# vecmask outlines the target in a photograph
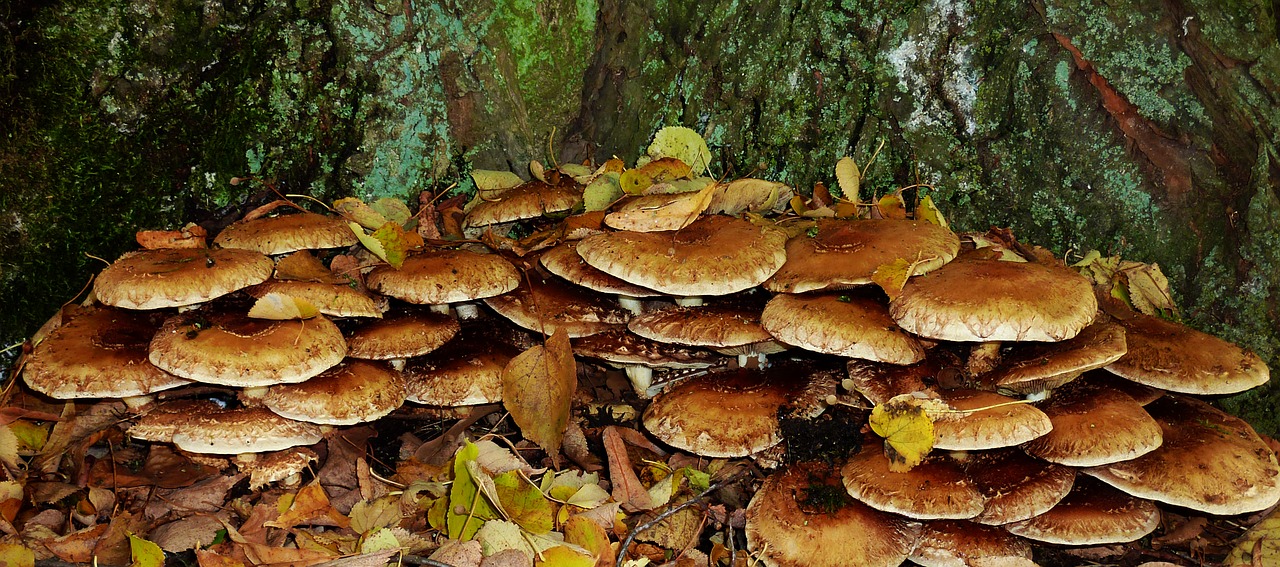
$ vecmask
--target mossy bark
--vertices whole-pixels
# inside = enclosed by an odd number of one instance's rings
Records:
[[[84,253],[110,259],[129,247],[133,229],[173,226],[282,193],[381,196],[466,186],[469,167],[522,170],[529,159],[635,158],[659,126],[681,124],[699,129],[712,144],[717,175],[762,175],[805,188],[831,178],[834,161],[846,153],[864,162],[884,142],[864,187],[868,196],[908,184],[924,183],[960,230],[1010,225],[1021,238],[1064,252],[1096,249],[1162,265],[1190,323],[1257,350],[1274,365],[1280,357],[1276,299],[1280,286],[1280,50],[1274,1],[1122,0],[1103,5],[1075,0],[654,2],[491,0],[476,3],[324,0],[261,0],[243,3],[185,0],[97,0],[50,6],[19,0],[8,15],[0,57],[0,95],[9,109],[0,156],[0,335],[8,344],[28,334],[100,266]],[[1271,433],[1280,427],[1268,419],[1280,394],[1268,390],[1230,403]]]

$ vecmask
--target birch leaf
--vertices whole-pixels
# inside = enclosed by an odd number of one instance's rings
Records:
[[[662,128],[654,137],[653,141],[647,150],[647,154],[655,160],[665,157],[673,157],[688,165],[691,169],[693,175],[700,175],[708,169],[711,158],[711,154],[707,143],[695,130],[680,126]]]
[[[573,395],[577,384],[576,365],[567,333],[562,329],[557,329],[546,341],[545,345],[534,346],[510,360],[502,372],[503,390],[503,404],[525,437],[541,447],[557,462],[560,448],[568,423]]]
[[[308,319],[320,314],[318,308],[308,300],[276,292],[270,292],[257,299],[247,315],[252,318],[275,320]]]

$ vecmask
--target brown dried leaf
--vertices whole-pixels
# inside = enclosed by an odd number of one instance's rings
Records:
[[[542,447],[556,463],[567,426],[573,397],[577,384],[576,365],[567,333],[562,329],[557,329],[542,346],[535,346],[514,357],[503,370],[503,404],[525,437]]]
[[[711,184],[697,193],[646,196],[623,206],[621,210],[607,215],[604,220],[607,225],[616,229],[640,232],[668,231],[681,229],[695,221],[701,213],[707,209],[719,184]]]
[[[275,267],[275,278],[281,280],[305,281],[310,282],[334,284],[343,284],[348,283],[349,279],[336,275],[308,250],[302,250],[287,255],[278,260]]]
[[[246,567],[241,561],[221,555],[213,551],[198,549],[195,552],[199,567]]]
[[[94,547],[107,531],[109,524],[100,524],[95,526],[77,531],[54,539],[42,542],[44,546],[61,560],[71,563],[89,563],[93,558]]]
[[[288,510],[282,512],[278,519],[264,523],[267,527],[288,528],[301,525],[318,525],[335,526],[343,528],[349,527],[350,521],[347,517],[330,505],[328,497],[319,482],[313,482],[298,489]]]
[[[146,249],[199,248],[206,248],[207,231],[198,225],[189,223],[181,229],[173,231],[159,231],[145,230],[136,232],[135,238],[139,245]]]
[[[642,484],[634,471],[621,433],[625,429],[615,426],[607,426],[602,433],[602,441],[607,455],[610,478],[613,487],[612,498],[625,508],[632,511],[652,509],[655,505],[648,491]]]

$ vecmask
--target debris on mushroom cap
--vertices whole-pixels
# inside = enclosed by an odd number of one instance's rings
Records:
[[[179,376],[204,383],[248,387],[301,382],[339,363],[346,354],[346,342],[337,326],[322,315],[305,320],[273,320],[251,319],[242,314],[215,308],[205,308],[174,316],[166,320],[151,342],[149,360],[158,367]]]
[[[981,382],[1001,391],[1023,394],[1032,394],[1059,387],[1088,371],[1103,367],[1116,361],[1126,353],[1125,329],[1105,315],[1100,315],[1098,319],[1074,337],[1065,341],[1052,343],[1016,343],[1004,357],[1002,364],[991,372],[980,377]]]
[[[250,490],[257,490],[265,487],[273,482],[285,480],[306,470],[310,465],[318,460],[318,456],[314,450],[306,447],[294,447],[284,450],[260,454],[253,453],[237,455],[231,459],[242,472],[248,472],[250,476]]]
[[[1003,565],[1007,567],[1037,565],[1032,560],[1031,543],[1000,528],[962,520],[936,520],[924,523],[918,544],[909,559],[923,567],[969,567],[975,565],[974,560],[984,559],[992,561],[991,565]],[[1002,563],[994,563],[998,558]]]
[[[825,464],[799,463],[768,476],[752,498],[747,509],[746,535],[749,549],[764,565],[788,567],[856,565],[862,567],[894,567],[906,560],[918,538],[920,524],[867,506],[850,498]]]
[[[401,373],[381,363],[351,358],[301,383],[276,385],[268,388],[261,402],[272,411],[290,419],[328,425],[351,425],[375,420],[392,412],[404,402],[406,395],[406,382]]]
[[[298,250],[347,247],[359,243],[356,235],[342,218],[307,212],[269,217],[262,217],[234,222],[223,230],[214,238],[214,244],[227,248],[252,250],[268,255],[281,254]]]
[[[522,351],[503,340],[497,340],[470,326],[442,347],[426,355],[409,359],[402,372],[406,382],[407,400],[421,404],[446,407],[492,403],[502,401],[502,372],[509,361]]]
[[[188,384],[189,380],[165,372],[148,361],[148,345],[159,327],[161,319],[159,314],[102,307],[84,309],[52,332],[34,348],[22,371],[23,377],[31,389],[57,399],[82,398],[123,398],[143,395]]]
[[[1014,534],[1034,540],[1063,545],[1094,545],[1134,541],[1152,532],[1160,524],[1160,511],[1152,502],[1131,496],[1088,477],[1080,476],[1069,494],[1050,510],[1036,517],[1004,525],[1005,529]]]
[[[1266,509],[1280,501],[1280,470],[1274,453],[1248,424],[1201,401],[1186,396],[1167,395],[1145,407],[1162,428],[1164,441],[1161,447],[1138,458],[1082,470],[1086,473],[1130,494],[1212,514],[1231,515]]]
[[[412,303],[438,305],[484,298],[509,292],[519,284],[520,274],[510,262],[495,254],[486,254],[464,250],[436,249],[409,257],[398,270],[386,264],[373,269],[367,276],[367,285],[375,291]]]
[[[703,216],[681,230],[642,233],[636,232],[613,232],[594,235],[580,241],[576,248],[587,264],[633,284],[678,296],[724,295],[741,291],[759,284],[775,272],[785,260],[785,233],[777,228],[757,226],[746,220],[716,215]]]
[[[874,508],[918,519],[966,519],[975,517],[983,511],[986,498],[966,475],[958,463],[945,454],[934,454],[926,457],[923,462],[906,472],[892,472],[890,462],[882,450],[883,445],[878,438],[868,437],[859,452],[848,460],[841,470],[843,482],[850,495]]]
[[[826,395],[835,393],[835,380],[825,373],[814,373],[810,365],[786,360],[763,370],[740,368],[716,371],[692,378],[666,390],[651,402],[643,416],[644,427],[656,437],[670,445],[702,456],[719,457],[747,456],[777,444],[781,439],[778,421],[778,409],[789,404],[808,411],[810,417],[821,413]]]
[[[465,227],[475,227],[540,217],[550,213],[565,212],[581,204],[583,197],[583,189],[573,181],[572,177],[566,175],[560,177],[561,183],[554,185],[538,180],[530,181],[504,191],[495,200],[484,200],[474,205],[466,214]]]
[[[1073,337],[1093,321],[1097,312],[1097,303],[1089,280],[1066,268],[1038,263],[1002,261],[983,257],[976,252],[961,256],[937,270],[908,280],[902,291],[890,304],[891,315],[903,329],[926,338],[954,341],[1061,341]]]
[[[270,280],[246,289],[246,293],[258,299],[269,293],[277,293],[307,301],[312,304],[323,314],[336,317],[363,317],[378,318],[382,317],[382,310],[373,297],[348,285],[286,280]]]
[[[1066,385],[1040,406],[1053,424],[1053,431],[1023,446],[1029,454],[1051,462],[1073,466],[1094,466],[1132,459],[1156,450],[1162,443],[1161,427],[1138,403],[1124,393],[1081,379]]]
[[[762,326],[782,342],[817,352],[903,365],[913,364],[925,358],[925,350],[917,338],[902,331],[889,315],[885,304],[873,297],[859,293],[851,294],[824,293],[811,295],[779,294],[769,301],[760,317]]]
[[[1127,354],[1105,368],[1109,371],[1135,382],[1175,392],[1203,395],[1213,395],[1237,393],[1265,383],[1269,380],[1269,367],[1257,355],[1231,343],[1175,322],[1136,312],[1127,317],[1120,317],[1119,322],[1125,328],[1128,345]]]
[[[549,272],[577,285],[603,293],[608,293],[635,298],[659,296],[659,292],[635,285],[597,269],[587,264],[577,252],[577,242],[567,241],[548,250],[540,256],[539,261]]]
[[[947,419],[939,419],[934,421],[935,448],[946,450],[981,450],[1019,445],[1049,433],[1053,426],[1045,413],[1033,406],[1005,396],[989,392],[962,389],[948,390],[943,389],[938,392],[939,398],[948,405],[963,412]]]
[[[1071,467],[1050,463],[1031,457],[1016,448],[968,453],[960,462],[967,476],[987,499],[982,512],[971,520],[983,524],[998,525],[1028,519],[1048,511],[1069,493],[1076,477],[1076,470]]]
[[[921,260],[911,275],[920,275],[936,269],[953,259],[960,250],[960,239],[948,229],[926,221],[904,220],[852,220],[820,219],[813,230],[788,239],[786,246],[786,262],[779,271],[762,284],[764,288],[775,292],[798,293],[830,289],[839,289],[870,284],[872,274],[881,266],[903,258],[909,261]]]
[[[142,310],[186,306],[207,301],[267,280],[272,272],[271,260],[258,252],[238,249],[169,248],[128,252],[101,272],[94,281],[94,294],[101,303],[117,307]]]
[[[558,278],[545,278],[534,270],[527,270],[520,285],[512,292],[484,299],[485,303],[496,312],[521,327],[549,336],[561,328],[572,338],[592,335],[625,325],[631,313],[608,297],[589,290],[579,289]]]
[[[156,442],[171,442],[180,449],[196,453],[217,454],[235,454],[277,451],[300,445],[310,445],[322,440],[323,430],[319,425],[291,420],[280,416],[264,408],[225,409],[210,401],[181,401],[161,404],[154,410],[140,417],[128,431],[129,435],[138,439]]]
[[[442,314],[411,311],[407,312],[402,311],[383,319],[368,322],[356,328],[347,339],[348,347],[347,357],[365,359],[384,360],[415,357],[432,352],[452,339],[460,331],[460,325],[454,317]]]

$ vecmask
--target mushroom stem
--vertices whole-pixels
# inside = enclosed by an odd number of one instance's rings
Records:
[[[455,305],[455,309],[458,319],[463,320],[469,320],[479,318],[479,313],[478,306],[474,303],[461,303]]]
[[[675,301],[679,306],[688,307],[694,307],[703,305],[703,298],[700,296],[689,296],[687,297],[676,297]]]
[[[650,392],[653,385],[653,373],[652,368],[638,364],[629,364],[625,366],[625,372],[632,385],[634,390],[641,398],[646,399],[652,398],[656,392]]]
[[[620,306],[628,310],[634,315],[641,315],[644,313],[643,304],[639,298],[623,295],[617,295]]]
[[[440,314],[445,315],[453,315],[449,304],[430,304],[429,308],[431,312]]]

